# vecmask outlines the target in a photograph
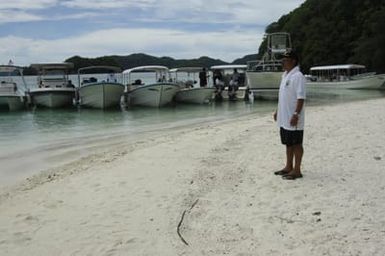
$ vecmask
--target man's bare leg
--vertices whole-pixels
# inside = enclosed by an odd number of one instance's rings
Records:
[[[286,165],[284,169],[285,170],[288,172],[291,172],[293,170],[293,166],[294,150],[294,146],[286,146]]]
[[[301,167],[302,157],[304,152],[303,147],[302,145],[294,145],[293,147],[292,145],[293,154],[295,162],[294,169],[291,171],[284,177],[282,178],[289,179],[294,179],[302,177],[301,171]]]

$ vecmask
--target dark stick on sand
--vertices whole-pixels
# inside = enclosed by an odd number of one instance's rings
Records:
[[[183,212],[180,220],[177,227],[177,233],[181,240],[185,245],[189,245],[188,243],[183,237],[180,232],[180,228],[182,225],[185,215],[187,211],[187,210],[184,210]],[[197,199],[188,210],[192,210],[193,207],[197,204],[199,199]]]

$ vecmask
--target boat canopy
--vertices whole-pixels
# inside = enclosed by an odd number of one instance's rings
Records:
[[[203,68],[201,67],[178,67],[180,68],[176,68],[170,69],[170,72],[187,72],[191,73],[194,72],[198,72],[202,71]]]
[[[211,66],[210,68],[211,70],[215,70],[219,69],[219,70],[240,69],[247,69],[247,65],[214,65],[216,66]]]
[[[63,63],[45,63],[31,64],[31,68],[33,68],[39,71],[46,70],[69,70],[74,68],[74,64],[69,62],[65,62]]]
[[[123,71],[123,74],[128,74],[133,72],[146,71],[155,71],[159,72],[163,71],[165,72],[169,72],[169,70],[166,66],[154,65],[149,65],[147,66],[140,66],[129,69],[127,69]]]
[[[351,64],[346,64],[342,65],[338,65],[322,66],[318,66],[312,67],[311,66],[310,71],[315,71],[330,70],[347,69],[363,69],[367,68],[363,65]]]
[[[113,71],[117,73],[120,73],[121,72],[121,68],[114,66],[87,66],[89,67],[85,67],[78,69],[78,74],[79,74],[86,70],[96,70],[101,69],[106,70]]]
[[[15,73],[13,72],[18,71],[20,73],[22,73],[23,69],[24,68],[16,66],[8,65],[0,65],[0,73]]]

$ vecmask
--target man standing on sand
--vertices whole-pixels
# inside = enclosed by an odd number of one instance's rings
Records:
[[[294,180],[298,178],[302,178],[301,167],[301,163],[304,150],[302,144],[303,140],[304,120],[304,101],[306,97],[305,88],[305,78],[298,67],[299,59],[296,53],[291,50],[289,50],[284,53],[282,57],[283,68],[285,71],[282,77],[279,92],[278,109],[274,114],[274,119],[280,129],[280,136],[282,144],[286,145],[286,166],[281,170],[273,173],[277,175],[282,175],[282,179]]]

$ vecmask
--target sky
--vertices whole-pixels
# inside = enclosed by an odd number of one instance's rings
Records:
[[[128,55],[134,53],[144,53],[158,57],[167,56],[177,59],[190,59],[205,56],[230,62],[245,55],[257,53],[267,25],[279,19],[282,15],[287,14],[302,4],[305,0],[192,0],[188,1],[168,0],[0,0],[0,64],[7,64],[10,59],[15,65],[26,66],[32,63],[59,62],[76,55],[90,58],[108,55]]]

